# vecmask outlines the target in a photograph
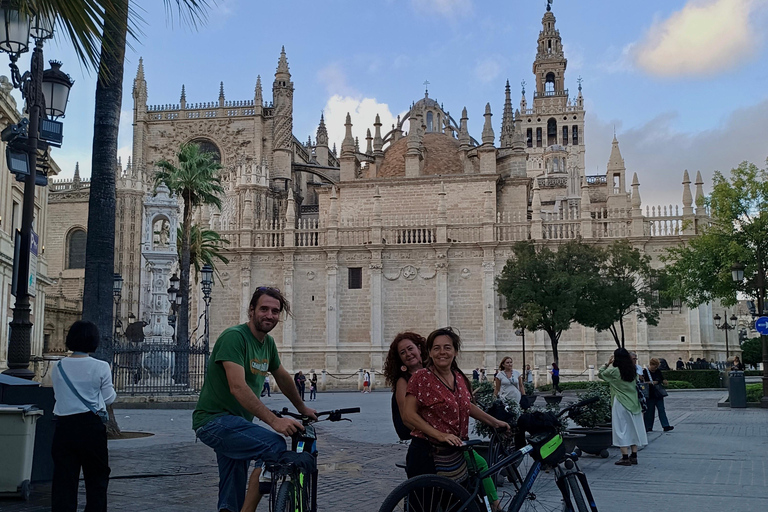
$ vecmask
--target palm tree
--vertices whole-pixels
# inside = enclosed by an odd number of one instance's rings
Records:
[[[219,196],[224,193],[218,173],[221,167],[212,153],[202,151],[199,144],[190,143],[182,145],[177,155],[178,167],[165,159],[157,163],[158,170],[155,176],[155,187],[163,184],[173,193],[182,198],[183,202],[180,273],[179,289],[182,299],[179,309],[176,335],[177,339],[177,349],[181,350],[188,347],[189,315],[189,293],[191,254],[191,233],[194,208],[203,205],[211,205],[221,209],[221,200]],[[176,360],[176,382],[185,382],[187,370],[184,361]]]
[[[220,252],[230,241],[224,238],[217,232],[212,230],[202,229],[197,225],[193,225],[190,232],[190,261],[195,270],[195,283],[197,284],[198,275],[203,265],[209,264],[218,275],[215,260],[228,264],[229,260]],[[182,244],[183,230],[179,225],[177,237],[177,248],[179,260],[182,260]]]

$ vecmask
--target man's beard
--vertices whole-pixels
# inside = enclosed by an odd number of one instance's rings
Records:
[[[254,325],[255,329],[259,332],[266,333],[264,334],[268,333],[277,326],[277,322],[271,323],[267,321],[260,321],[254,320]]]

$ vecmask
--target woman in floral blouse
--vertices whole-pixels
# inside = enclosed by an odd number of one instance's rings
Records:
[[[406,471],[409,478],[419,475],[440,473],[460,481],[466,477],[466,463],[461,467],[446,468],[447,462],[468,437],[469,416],[494,428],[507,428],[508,424],[492,417],[472,403],[471,385],[467,377],[458,367],[456,359],[461,343],[459,335],[448,327],[436,330],[428,336],[426,348],[429,357],[427,367],[415,373],[408,383],[404,408],[401,412],[403,421],[407,424],[414,426],[413,437],[406,459]],[[483,485],[491,502],[499,500],[492,482],[489,477]]]

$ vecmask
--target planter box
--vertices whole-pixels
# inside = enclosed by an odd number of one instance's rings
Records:
[[[562,401],[563,397],[562,395],[545,395],[544,398],[547,404],[551,405],[552,404],[558,404]]]
[[[599,455],[606,459],[609,455],[608,448],[612,447],[612,429],[603,427],[591,428],[576,427],[568,429],[568,433],[575,434],[582,434],[586,437],[577,441],[576,444],[583,452],[595,455]]]

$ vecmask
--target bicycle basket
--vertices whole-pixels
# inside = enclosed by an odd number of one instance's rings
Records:
[[[560,462],[566,454],[566,450],[562,437],[558,434],[541,434],[531,437],[529,441],[533,449],[530,453],[534,459],[548,465],[554,465]]]

